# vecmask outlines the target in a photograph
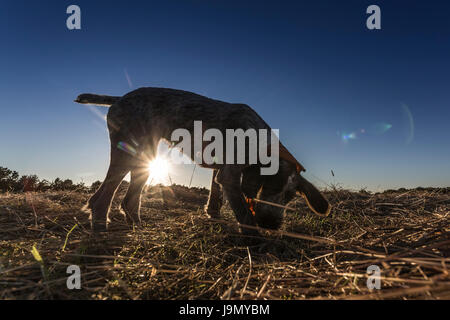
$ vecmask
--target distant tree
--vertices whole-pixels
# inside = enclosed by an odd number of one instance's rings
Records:
[[[71,191],[81,189],[83,192],[85,188],[84,183],[76,184],[75,185],[71,179],[67,179],[63,180],[59,178],[57,178],[50,184],[50,189],[56,191]]]
[[[55,191],[65,191],[88,192],[94,192],[100,187],[101,183],[100,181],[96,181],[88,188],[83,181],[75,184],[71,179],[66,179],[64,180],[57,178],[50,182],[46,179],[40,180],[37,175],[25,175],[19,176],[18,172],[0,166],[0,192],[21,192],[34,191],[45,192],[50,190]]]
[[[40,181],[39,181],[36,187],[36,191],[45,192],[50,190],[51,188],[51,184],[48,180],[44,179]]]
[[[63,186],[63,182],[60,178],[56,178],[51,184],[50,187],[51,189],[57,191],[62,190]]]
[[[37,175],[23,175],[19,180],[19,186],[21,187],[21,191],[25,192],[30,191],[36,191],[36,188],[39,182],[39,177],[38,179]]]
[[[62,182],[62,190],[69,191],[69,190],[73,190],[75,187],[72,180],[68,179],[67,179]]]
[[[93,182],[90,187],[90,190],[88,191],[93,192],[97,191],[100,186],[101,186],[102,182],[97,180],[98,181]]]
[[[0,191],[2,192],[15,191],[18,185],[18,182],[19,176],[18,172],[10,170],[10,169],[4,167],[0,167]]]
[[[72,190],[79,192],[89,192],[89,188],[86,186],[84,182],[79,182],[81,183],[78,183],[74,185],[74,189]]]

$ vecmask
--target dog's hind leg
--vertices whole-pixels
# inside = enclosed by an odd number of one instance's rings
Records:
[[[145,167],[139,167],[132,170],[131,173],[130,185],[129,186],[126,194],[121,204],[121,207],[125,214],[125,217],[128,224],[133,225],[131,224],[140,225],[141,220],[140,217],[141,195],[143,189],[149,177],[150,171]]]
[[[255,218],[249,209],[241,188],[241,180],[242,168],[235,166],[224,166],[224,168],[219,170],[216,179],[217,182],[221,184],[225,195],[229,202],[230,206],[234,212],[237,219],[240,225],[240,230],[242,234],[255,236],[259,235],[258,230],[251,228],[246,228],[245,225],[256,227],[256,222]]]
[[[91,214],[90,216],[91,226],[94,231],[105,231],[108,223],[108,214],[111,204],[112,199],[118,187],[125,176],[129,172],[131,168],[129,161],[130,156],[125,154],[123,151],[116,149],[116,145],[112,144],[110,165],[105,179],[101,186],[89,200],[86,209],[90,210]]]
[[[222,206],[223,200],[223,194],[221,188],[221,186],[215,181],[217,174],[219,170],[215,169],[214,168],[213,172],[210,191],[207,204],[205,206],[204,210],[208,217],[212,218],[216,218],[220,217],[220,210]]]

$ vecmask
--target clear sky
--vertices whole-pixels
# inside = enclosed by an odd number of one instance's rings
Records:
[[[379,190],[389,188],[427,186],[450,186],[450,1],[351,1],[224,1],[220,0],[140,1],[42,1],[2,0],[0,4],[0,134],[2,141],[0,164],[23,174],[33,174],[51,180],[57,177],[90,183],[105,176],[109,159],[109,144],[105,121],[101,117],[108,109],[80,105],[72,102],[78,94],[86,92],[121,95],[142,86],[168,87],[191,91],[224,101],[245,103],[251,106],[274,128],[280,129],[280,139],[307,169],[305,175],[320,187],[333,183],[354,189]],[[81,7],[81,30],[68,30],[66,9],[71,3]],[[381,7],[381,30],[368,30],[366,9],[372,3]],[[182,184],[189,184],[192,166],[172,168],[172,181]],[[209,186],[210,171],[197,169],[191,184]]]

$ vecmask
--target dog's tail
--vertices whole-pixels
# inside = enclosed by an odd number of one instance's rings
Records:
[[[111,96],[92,94],[82,94],[77,97],[77,99],[73,101],[82,104],[87,104],[101,106],[108,107],[112,105],[121,99],[121,97]]]
[[[328,216],[332,208],[332,207],[318,189],[308,181],[300,175],[296,177],[298,177],[298,184],[297,189],[302,195],[305,199],[310,209],[315,213],[320,216],[324,217]]]

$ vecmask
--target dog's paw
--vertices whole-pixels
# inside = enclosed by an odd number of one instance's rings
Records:
[[[107,222],[95,222],[91,220],[91,230],[95,233],[102,233],[107,232]]]
[[[80,209],[83,213],[84,212],[91,215],[92,213],[92,209],[91,211],[90,205],[91,204],[87,203]]]
[[[214,210],[205,206],[203,211],[206,216],[211,219],[219,219],[220,217],[220,210]]]

